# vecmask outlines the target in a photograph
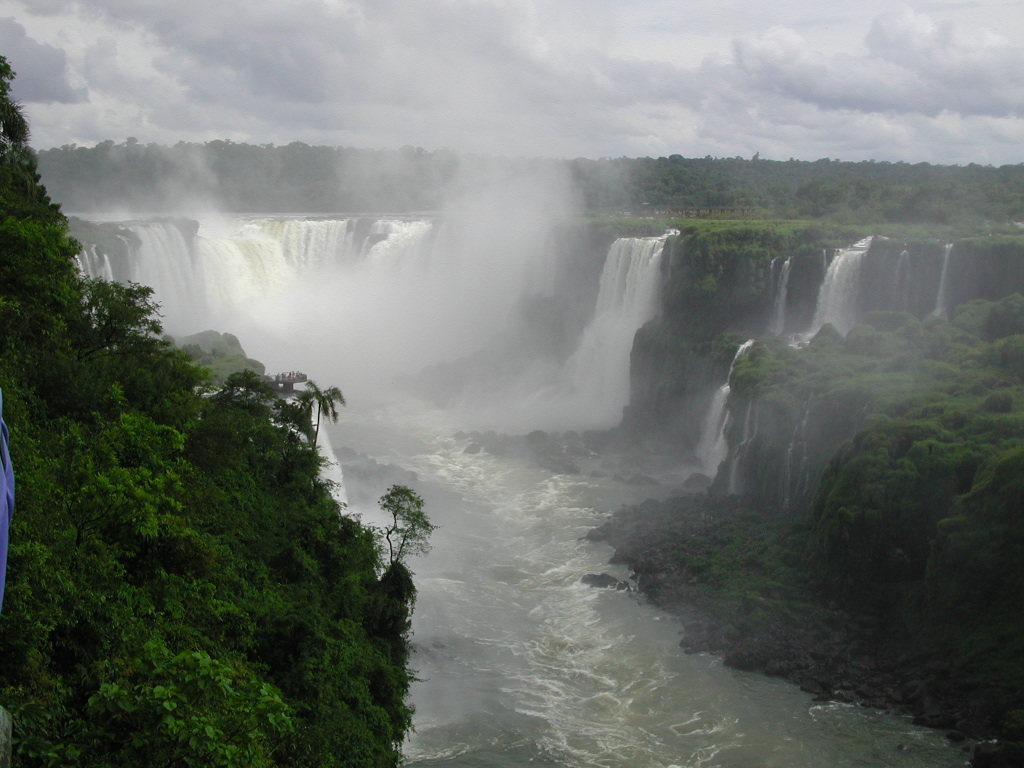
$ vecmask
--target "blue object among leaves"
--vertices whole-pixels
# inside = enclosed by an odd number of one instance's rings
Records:
[[[9,434],[7,426],[2,417],[3,398],[0,391],[0,444],[0,463],[2,463],[2,472],[0,472],[0,610],[2,610],[6,572],[9,530],[14,508],[14,473],[9,451]]]

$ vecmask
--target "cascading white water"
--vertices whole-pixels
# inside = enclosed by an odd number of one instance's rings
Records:
[[[403,276],[407,279],[414,279],[442,266],[433,257],[443,258],[448,252],[445,248],[435,251],[427,246],[427,238],[434,226],[431,221],[421,220],[411,221],[383,220],[375,223],[371,235],[384,236],[366,250],[364,257],[367,263],[397,277]],[[450,278],[458,280],[454,274]]]
[[[167,327],[174,328],[188,318],[204,315],[206,310],[202,297],[201,278],[193,264],[194,252],[193,243],[187,241],[178,226],[172,222],[151,222],[131,225],[128,228],[138,240],[139,245],[134,254],[131,265],[131,281],[154,288],[153,298],[159,305]]]
[[[252,307],[296,283],[301,276],[332,269],[364,267],[392,272],[422,268],[427,258],[421,244],[432,225],[429,221],[382,220],[374,223],[363,254],[353,241],[353,219],[342,218],[318,220],[282,219],[244,219],[210,228],[201,227],[196,238],[189,242],[175,222],[158,221],[129,225],[129,229],[139,239],[139,247],[133,248],[128,270],[132,281],[152,286],[166,326],[174,332],[195,332],[240,312],[252,312]],[[82,272],[91,276],[112,277],[109,261],[83,253],[78,259]]]
[[[99,254],[95,245],[91,245],[74,257],[80,273],[89,278],[113,281],[113,270],[108,254]]]
[[[948,300],[948,273],[950,262],[950,258],[953,248],[953,244],[949,243],[944,246],[944,252],[939,284],[937,292],[935,306],[930,315],[936,317],[945,316],[948,310],[947,304]]]
[[[740,475],[739,471],[744,457],[748,449],[757,437],[757,428],[758,424],[756,411],[754,407],[756,400],[750,399],[744,418],[741,441],[733,453],[729,466],[729,474],[728,493],[737,495],[741,490]]]
[[[617,423],[629,397],[629,360],[634,337],[638,329],[659,312],[661,280],[661,261],[666,242],[671,233],[658,237],[618,238],[610,248],[603,268],[594,316],[584,331],[577,349],[568,360],[565,369],[565,383],[556,397],[567,400],[566,407],[578,414],[586,413],[587,427],[609,427]]]
[[[704,473],[713,478],[717,473],[720,465],[728,455],[728,443],[726,434],[728,423],[728,415],[727,401],[731,390],[730,382],[737,360],[751,348],[755,342],[752,338],[740,345],[732,361],[725,382],[714,394],[709,409],[702,425],[701,437],[697,449],[697,455],[700,459]]]
[[[243,229],[240,233],[227,237],[202,236],[197,240],[208,305],[213,312],[234,310],[249,301],[262,299],[296,279],[297,271],[286,259],[280,242]]]
[[[351,220],[343,218],[322,220],[278,219],[253,220],[241,226],[241,231],[252,230],[262,238],[276,242],[280,245],[285,262],[297,269],[320,268],[334,264],[351,262],[359,255],[354,252],[351,236]]]
[[[818,295],[816,310],[809,333],[810,337],[817,333],[825,323],[830,323],[841,333],[845,335],[857,321],[857,303],[860,281],[861,264],[870,247],[873,237],[868,237],[837,253],[828,267]]]
[[[787,255],[782,265],[780,274],[777,279],[772,317],[769,329],[770,333],[775,336],[781,335],[785,329],[786,311],[786,305],[788,294],[788,287],[792,258]],[[774,273],[775,262],[773,261],[772,267]]]

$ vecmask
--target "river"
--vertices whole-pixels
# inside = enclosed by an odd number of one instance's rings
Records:
[[[499,767],[712,768],[930,767],[955,764],[964,758],[937,732],[915,727],[906,719],[850,705],[815,702],[791,683],[726,668],[712,655],[685,655],[678,646],[682,630],[676,620],[629,592],[593,589],[580,583],[581,574],[608,571],[623,579],[629,575],[608,565],[609,548],[581,538],[602,516],[637,497],[638,490],[605,478],[551,474],[517,459],[465,452],[468,441],[454,437],[461,426],[445,413],[412,402],[373,409],[348,408],[331,431],[333,445],[418,474],[415,484],[437,529],[430,554],[412,562],[419,594],[413,622],[415,731],[404,746],[410,766]],[[371,505],[354,502],[351,512],[378,523]],[[347,479],[350,497],[377,492]]]

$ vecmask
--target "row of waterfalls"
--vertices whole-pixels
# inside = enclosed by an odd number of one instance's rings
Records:
[[[838,249],[830,256],[822,253],[824,277],[818,290],[811,323],[803,331],[787,333],[787,300],[789,296],[793,257],[778,256],[770,264],[770,278],[773,294],[770,314],[764,331],[767,336],[785,336],[794,347],[804,344],[827,324],[845,336],[866,312],[863,297],[865,262],[877,238],[867,237],[845,248]],[[755,344],[754,338],[739,345],[723,383],[712,395],[701,430],[697,453],[703,472],[713,479],[723,466],[729,474],[728,483],[721,487],[733,493],[739,492],[741,483],[739,469],[747,449],[757,435],[758,418],[756,401],[748,402],[741,417],[731,415],[729,407],[730,381],[737,363]],[[793,495],[805,493],[809,483],[806,413],[794,431],[786,452],[783,475],[780,480],[783,506],[789,508]],[[907,310],[912,278],[909,252],[903,248],[897,257],[891,278],[895,299],[888,305],[868,305],[874,309]],[[930,317],[944,317],[948,313],[950,300],[950,267],[955,246],[949,242],[942,247],[933,305],[925,314]],[[743,418],[738,444],[730,447],[726,434],[732,418]],[[931,258],[933,269],[937,259]]]
[[[123,223],[113,231],[122,247],[119,253],[89,243],[78,257],[81,272],[91,277],[137,282],[153,287],[166,329],[174,335],[255,324],[268,333],[300,314],[340,336],[357,332],[362,340],[346,357],[365,370],[376,366],[392,376],[415,374],[418,367],[451,362],[516,331],[537,300],[559,303],[577,268],[544,233],[520,233],[518,243],[461,224],[427,219],[353,217],[332,219],[251,218],[196,227],[194,222],[171,220]],[[542,377],[531,360],[519,361],[534,374],[516,396],[564,428],[602,428],[616,424],[629,397],[629,355],[635,331],[658,313],[665,236],[616,239],[609,247],[598,279],[572,352],[550,365]],[[388,361],[372,354],[372,347],[391,349]],[[409,361],[401,370],[392,370],[396,358]]]
[[[81,271],[90,276],[152,285],[167,328],[174,333],[254,323],[265,331],[298,315],[335,315],[319,321],[345,335],[354,327],[366,342],[347,357],[364,370],[383,363],[366,349],[388,345],[411,362],[401,373],[415,374],[415,368],[464,356],[516,329],[533,296],[558,302],[576,267],[543,232],[528,233],[504,249],[480,230],[424,218],[341,217],[321,219],[285,218],[247,218],[210,225],[178,220],[124,223],[113,229],[122,250],[87,245],[78,257]],[[608,249],[583,322],[569,354],[545,367],[543,375],[521,373],[514,398],[539,417],[536,424],[520,417],[523,428],[544,425],[565,429],[614,427],[630,397],[630,353],[636,331],[659,313],[669,231],[662,236],[618,238]],[[948,244],[935,253],[898,251],[886,239],[869,237],[822,257],[822,277],[809,326],[794,330],[790,303],[794,257],[778,256],[770,263],[771,302],[760,333],[803,343],[828,324],[845,335],[869,309],[917,310],[918,315],[945,315],[950,304],[954,245]],[[737,466],[757,424],[756,412],[729,413],[730,380],[736,363],[754,344],[753,338],[738,346],[724,381],[709,396],[696,450],[700,471],[713,479],[728,459],[729,489],[739,489]],[[866,303],[863,295],[873,269],[890,288],[890,299]],[[800,437],[795,434],[787,456],[786,473],[800,474]],[[726,428],[737,418],[743,418],[741,443],[730,450]],[[511,413],[507,380],[493,393]],[[931,299],[921,298],[921,285],[936,283]],[[522,371],[536,371],[530,360],[520,360]]]

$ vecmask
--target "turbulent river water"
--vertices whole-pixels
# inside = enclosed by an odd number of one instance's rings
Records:
[[[509,766],[641,768],[719,766],[723,768],[880,766],[931,767],[957,763],[957,754],[938,733],[912,726],[908,720],[854,706],[817,702],[790,683],[728,669],[715,657],[682,653],[679,622],[630,593],[594,589],[579,583],[584,573],[608,571],[627,577],[608,565],[609,548],[581,539],[602,515],[633,499],[636,491],[608,479],[552,474],[514,459],[466,452],[467,440],[454,437],[460,426],[443,413],[412,403],[368,410],[347,409],[332,431],[333,446],[415,472],[432,521],[438,525],[430,554],[413,562],[419,596],[414,618],[415,730],[404,747],[410,766]],[[352,512],[376,523],[373,507],[353,502]],[[358,480],[346,478],[350,496],[359,496]]]

